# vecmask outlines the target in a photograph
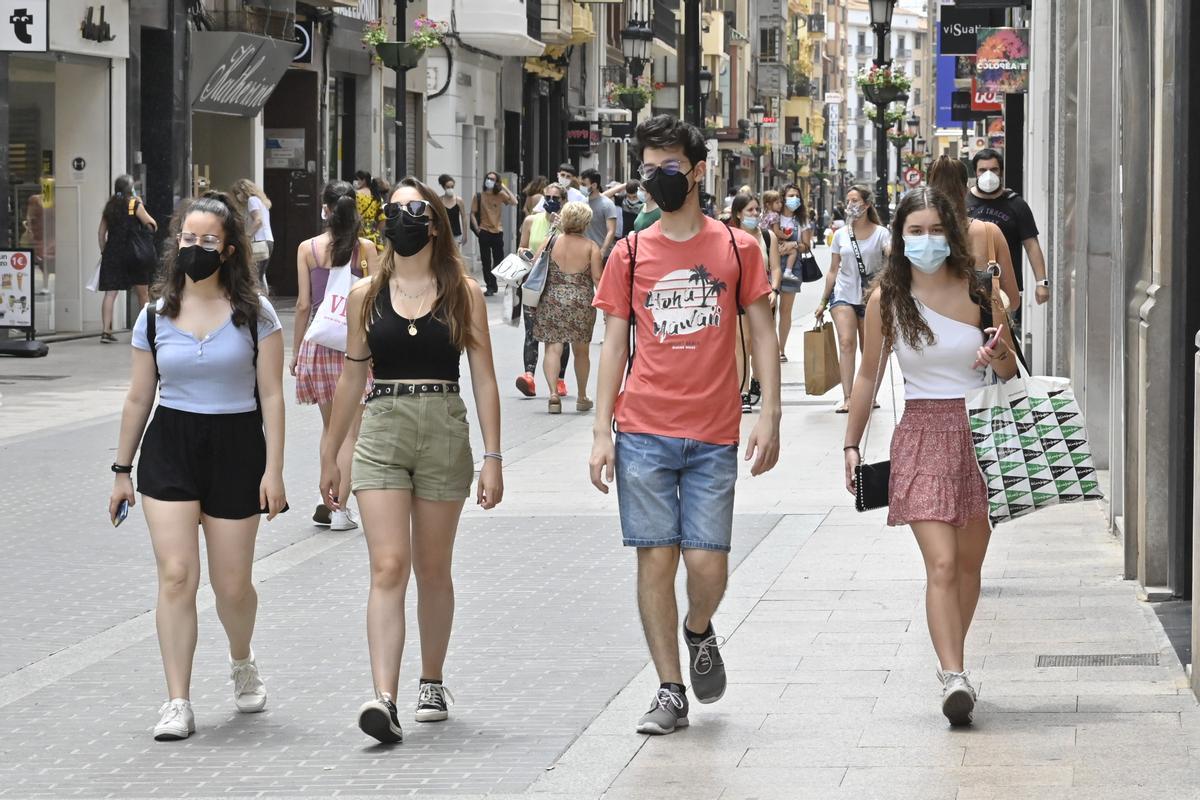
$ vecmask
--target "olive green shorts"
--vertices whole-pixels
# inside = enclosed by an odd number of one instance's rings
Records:
[[[426,394],[375,398],[366,403],[354,454],[352,473],[352,490],[394,489],[409,490],[422,499],[437,501],[463,500],[469,496],[474,473],[474,463],[470,445],[466,406],[459,395]]]

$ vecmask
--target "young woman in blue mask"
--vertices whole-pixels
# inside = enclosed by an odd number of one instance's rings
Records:
[[[784,188],[778,213],[771,216],[771,233],[778,239],[781,267],[784,272],[797,270],[801,256],[811,251],[812,235],[806,223],[807,218],[800,190],[797,186],[790,184]],[[781,363],[787,363],[786,348],[792,324],[792,314],[796,291],[785,291],[780,297],[778,328]]]
[[[758,200],[752,194],[740,193],[734,197],[730,207],[731,215],[727,224],[731,227],[742,230],[754,236],[762,252],[768,280],[772,289],[770,300],[773,309],[777,309],[780,296],[781,271],[778,239],[761,225],[763,218]],[[741,319],[742,338],[745,343],[745,350],[739,345],[735,350],[737,359],[739,380],[743,388],[742,397],[742,413],[750,413],[761,392],[756,376],[747,383],[745,376],[746,358],[751,351],[751,335],[749,326],[744,315]],[[753,376],[755,371],[752,364],[751,372]]]
[[[896,244],[867,303],[865,349],[853,392],[844,450],[846,488],[854,494],[854,469],[860,462],[859,446],[871,409],[871,398],[884,372],[884,360],[894,352],[903,376],[904,414],[892,438],[888,525],[910,525],[921,551],[927,572],[926,596],[928,627],[939,662],[938,676],[943,685],[942,710],[952,725],[970,724],[976,696],[964,668],[964,643],[980,594],[981,570],[990,535],[986,487],[977,464],[964,399],[968,392],[983,385],[988,365],[1003,379],[1016,373],[1016,360],[1002,337],[990,341],[997,330],[984,322],[990,318],[989,299],[974,273],[974,263],[964,226],[950,198],[926,187],[907,194],[898,207],[892,231]]]

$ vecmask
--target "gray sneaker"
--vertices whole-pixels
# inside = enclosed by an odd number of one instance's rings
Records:
[[[943,690],[942,711],[952,726],[965,726],[971,724],[973,712],[977,697],[976,691],[970,683],[966,672],[956,672],[944,671],[940,673],[943,681]]]
[[[674,692],[665,687],[660,688],[648,712],[639,719],[636,732],[644,734],[664,735],[689,725],[688,715],[688,702],[685,694]]]
[[[698,702],[705,704],[713,703],[721,699],[725,691],[727,680],[723,660],[718,649],[719,645],[724,644],[725,640],[714,634],[711,624],[708,629],[709,635],[697,643],[692,642],[685,625],[684,630],[684,639],[688,647],[690,658],[689,669],[692,689]]]

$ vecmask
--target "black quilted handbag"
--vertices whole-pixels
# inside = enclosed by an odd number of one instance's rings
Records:
[[[855,467],[855,506],[857,511],[863,512],[889,506],[890,460],[872,463],[861,463]],[[878,390],[883,370],[884,351],[881,346],[880,363],[877,372],[877,376],[871,397],[873,402]],[[892,407],[895,426],[896,420],[896,402],[894,384],[890,379],[890,357],[889,359],[889,382],[892,387]],[[863,440],[863,448],[864,454],[868,440],[871,421],[869,416]]]

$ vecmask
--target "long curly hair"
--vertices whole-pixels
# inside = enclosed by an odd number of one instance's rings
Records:
[[[944,194],[925,186],[907,193],[898,206],[891,230],[892,244],[889,260],[875,282],[880,291],[882,325],[886,349],[891,348],[900,337],[914,350],[921,350],[925,344],[935,344],[936,338],[918,308],[912,293],[912,265],[904,253],[904,228],[910,214],[929,208],[938,214],[951,252],[943,268],[967,284],[972,300],[982,307],[989,302],[975,273],[974,259],[970,251],[964,223],[957,214],[953,202]]]
[[[259,279],[251,257],[251,246],[245,228],[244,220],[233,200],[226,193],[210,191],[201,196],[182,203],[171,221],[170,229],[173,236],[168,242],[173,244],[180,234],[186,217],[195,213],[207,213],[218,217],[222,223],[225,248],[233,247],[233,252],[223,260],[218,270],[218,282],[226,294],[233,308],[233,322],[237,326],[257,324],[261,312]],[[163,305],[160,314],[170,319],[178,318],[182,297],[186,287],[186,273],[177,267],[178,247],[167,245],[160,276],[153,288],[153,297],[163,299]]]
[[[476,344],[471,318],[472,306],[471,288],[465,267],[451,229],[445,206],[432,189],[416,178],[409,176],[399,181],[393,191],[406,187],[415,189],[427,204],[431,216],[432,236],[431,268],[435,277],[437,294],[432,307],[434,316],[447,325],[452,343],[460,350],[471,348]],[[382,291],[390,292],[389,282],[395,271],[396,253],[388,239],[382,258],[381,268],[371,274],[371,281],[363,299],[362,316],[364,334],[368,331],[375,315],[375,304]]]

